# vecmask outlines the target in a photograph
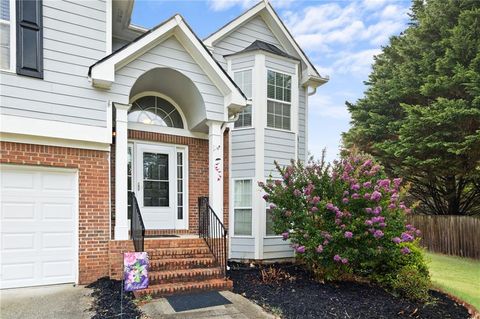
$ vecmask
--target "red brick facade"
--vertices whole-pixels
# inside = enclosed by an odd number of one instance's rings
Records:
[[[79,282],[82,284],[91,282],[101,277],[109,274],[108,264],[104,261],[108,260],[108,248],[110,236],[109,227],[110,214],[109,209],[109,190],[108,186],[109,180],[109,165],[108,152],[61,147],[26,144],[6,142],[1,142],[0,162],[21,165],[67,168],[73,168],[78,170],[79,178]]]
[[[132,240],[124,241],[113,241],[113,227],[109,228],[114,214],[114,147],[111,152],[62,147],[6,142],[1,142],[0,163],[35,166],[77,169],[79,176],[79,284],[87,284],[103,276],[120,277],[123,262],[122,257],[122,252],[134,250]],[[208,140],[138,131],[128,131],[130,139],[176,144],[188,146],[189,201],[189,233],[197,234],[198,230],[198,197],[207,196],[209,192],[208,181]],[[224,225],[228,227],[229,200],[228,161],[229,157],[228,132],[224,134]],[[111,177],[111,187],[109,190],[109,177]],[[112,204],[112,213],[109,209]],[[186,230],[179,233],[187,233]]]

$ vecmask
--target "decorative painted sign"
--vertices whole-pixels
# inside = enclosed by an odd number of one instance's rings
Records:
[[[220,181],[222,177],[222,169],[221,171],[222,162],[221,158],[216,158],[215,161],[214,168],[217,175],[217,181]]]
[[[124,254],[124,291],[131,291],[148,288],[149,283],[148,274],[148,269],[149,263],[148,256],[146,252],[128,252]]]

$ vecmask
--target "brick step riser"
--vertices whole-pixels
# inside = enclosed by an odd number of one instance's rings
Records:
[[[198,264],[191,262],[193,263],[187,264],[177,264],[173,263],[167,264],[158,264],[152,263],[150,260],[150,265],[149,270],[152,271],[163,271],[174,270],[185,269],[185,270],[189,269],[210,268],[214,268],[219,266],[214,262],[208,263],[202,263]]]
[[[142,296],[149,295],[153,298],[159,298],[173,295],[182,294],[186,294],[205,291],[213,291],[230,290],[234,287],[231,281],[226,281],[222,284],[203,286],[199,285],[191,287],[176,287],[172,289],[162,289],[161,285],[157,286],[151,286],[147,291],[143,290],[139,290],[134,293],[136,298],[141,298]]]
[[[209,253],[204,253],[206,254],[189,254],[165,255],[149,255],[149,260],[152,261],[159,261],[163,259],[176,259],[174,258],[181,259],[197,259],[210,258],[213,256]]]
[[[161,240],[155,241],[156,240],[151,241],[147,240],[144,243],[145,250],[146,249],[157,249],[172,248],[202,248],[206,247],[206,244],[204,240],[192,240],[187,242],[181,241],[165,241]]]
[[[203,249],[208,247],[204,242],[203,244],[199,244],[181,245],[172,245],[174,244],[168,245],[169,244],[160,245],[154,244],[156,245],[144,245],[144,249],[146,250],[165,249],[177,249],[181,248],[192,249]]]
[[[178,277],[168,277],[164,278],[156,276],[149,277],[149,281],[150,285],[157,285],[161,286],[163,284],[188,283],[186,282],[200,282],[213,279],[221,279],[225,277],[219,273],[215,274],[203,275],[192,276]]]

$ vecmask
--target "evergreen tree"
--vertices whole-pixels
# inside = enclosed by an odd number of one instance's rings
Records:
[[[410,195],[421,203],[418,210],[423,213],[443,215],[448,214],[480,215],[480,0],[414,0],[410,16],[410,25],[401,35],[391,38],[389,43],[375,59],[364,96],[354,104],[346,102],[352,117],[352,128],[342,136],[345,148],[355,146],[379,159],[392,175],[400,175],[412,183]]]

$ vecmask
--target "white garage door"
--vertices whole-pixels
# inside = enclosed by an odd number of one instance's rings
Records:
[[[42,168],[34,168],[5,165],[1,165],[0,170],[0,187],[1,191],[0,206],[1,223],[0,250],[0,288],[8,288],[63,283],[76,282],[77,276],[77,216],[78,206],[77,175],[75,171],[67,170],[53,170]]]

